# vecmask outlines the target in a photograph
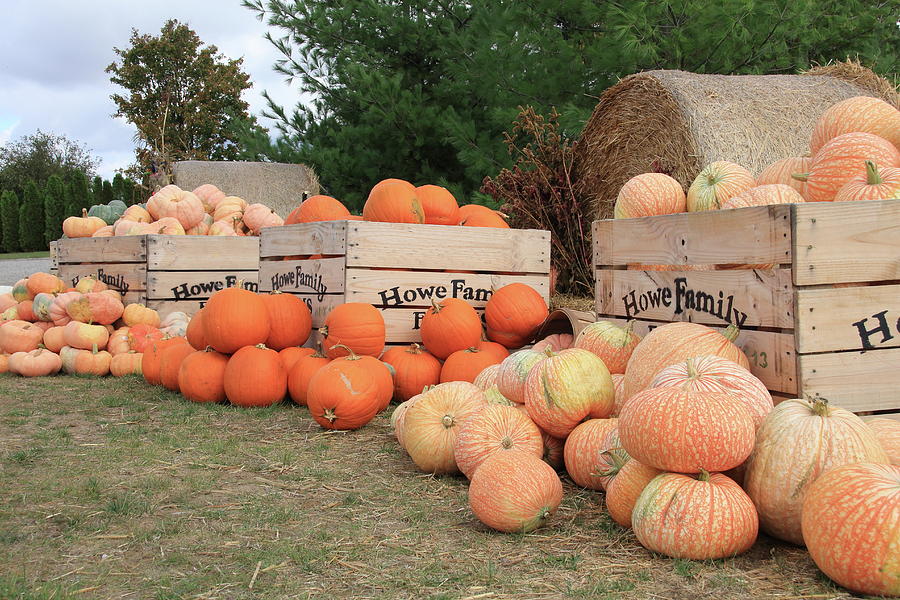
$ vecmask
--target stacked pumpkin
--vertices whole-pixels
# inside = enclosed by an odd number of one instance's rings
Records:
[[[630,218],[684,212],[803,202],[848,201],[900,198],[900,111],[881,99],[869,97],[853,97],[837,103],[825,111],[817,121],[810,143],[810,156],[784,158],[766,167],[756,178],[744,167],[728,161],[717,161],[707,166],[696,176],[686,195],[677,180],[662,173],[648,173],[637,176],[626,182],[618,195],[614,211],[615,218]]]
[[[58,277],[45,273],[36,273],[15,284],[11,293],[0,295],[0,372],[7,371],[25,376],[49,375],[62,370],[69,374],[114,375],[140,374],[142,351],[152,339],[164,337],[165,333],[160,327],[178,328],[175,318],[168,323],[161,323],[157,312],[140,304],[123,305],[121,294],[93,278],[81,278],[74,288],[67,288]]]
[[[102,237],[151,234],[180,235],[205,235],[228,236],[259,235],[261,228],[282,225],[284,221],[272,209],[261,203],[248,204],[245,200],[236,196],[228,196],[213,184],[204,184],[192,191],[184,190],[173,184],[164,187],[151,196],[145,205],[135,205],[126,208],[123,203],[116,201],[107,205],[100,205],[84,211],[81,217],[69,217],[63,223],[64,234],[68,237]]]

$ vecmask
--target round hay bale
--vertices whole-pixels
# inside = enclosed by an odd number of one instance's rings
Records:
[[[673,70],[654,70],[628,76],[604,92],[582,132],[575,154],[574,173],[576,193],[594,206],[597,219],[611,218],[616,197],[621,186],[634,175],[654,171],[667,173],[679,181],[686,190],[702,167],[716,160],[732,161],[746,167],[755,177],[766,166],[779,159],[807,154],[812,130],[819,115],[833,103],[858,95],[877,96],[897,105],[897,93],[893,85],[857,63],[848,62],[818,67],[803,75],[706,75]]]

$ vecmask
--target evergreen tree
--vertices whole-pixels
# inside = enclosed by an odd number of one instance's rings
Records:
[[[113,199],[119,200],[127,204],[130,204],[130,197],[131,195],[127,189],[127,184],[126,180],[121,173],[116,173],[112,181]]]
[[[20,246],[23,251],[34,251],[47,248],[44,241],[44,196],[34,181],[29,181],[25,187],[22,200],[19,206],[19,238]]]
[[[83,208],[89,208],[93,201],[93,197],[90,189],[88,177],[82,172],[74,171],[68,179],[67,186],[70,191],[67,198],[66,207],[66,212],[68,216],[80,216]]]
[[[95,198],[97,204],[107,204],[115,199],[115,192],[111,182],[107,180],[103,180],[102,184],[101,191],[99,198]]]
[[[44,192],[44,239],[46,243],[59,239],[62,234],[62,221],[68,216],[66,203],[67,199],[63,179],[56,175],[52,175],[48,180]]]
[[[100,204],[103,196],[103,184],[104,180],[99,176],[95,176],[91,181],[90,189],[91,195],[88,205],[88,207],[93,204]]]
[[[5,190],[0,197],[0,221],[2,221],[3,235],[3,252],[16,252],[20,250],[18,225],[19,203],[17,195],[11,190]]]

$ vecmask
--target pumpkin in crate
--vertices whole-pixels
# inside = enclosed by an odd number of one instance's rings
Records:
[[[422,318],[420,326],[420,333],[426,349],[440,360],[444,360],[454,352],[476,346],[481,339],[482,329],[481,320],[474,308],[465,301],[458,298],[448,298],[438,302],[432,300],[432,305]]]
[[[511,347],[519,347],[531,341],[538,329],[548,316],[549,312],[545,299],[533,288],[523,283],[514,283],[501,287],[493,292],[485,307],[485,318],[488,338],[495,341],[501,341],[498,337],[507,337],[516,339],[522,342]]]
[[[161,322],[159,313],[156,310],[148,308],[145,305],[137,303],[131,303],[126,306],[121,317],[127,327],[129,327],[141,324],[149,325],[151,327],[159,327]]]
[[[212,213],[220,201],[224,199],[226,195],[223,191],[213,184],[202,184],[192,191],[202,202],[204,209],[207,213]]]
[[[149,234],[170,235],[186,235],[186,229],[182,223],[176,217],[164,217],[147,225],[141,225],[144,229],[143,233]]]
[[[581,423],[575,427],[565,440],[564,451],[564,462],[567,473],[577,485],[594,490],[604,490],[612,472],[610,462],[615,463],[617,468],[628,460],[628,454],[622,450],[618,435],[610,436],[610,434],[617,431],[617,419],[603,418],[601,419],[590,419]]]
[[[463,226],[474,227],[496,228],[509,229],[509,225],[501,213],[494,211],[487,212],[479,211],[471,214],[461,219],[459,225]]]
[[[748,551],[757,538],[759,523],[753,503],[747,495],[733,480],[722,474],[702,472],[697,477],[673,472],[661,474],[648,483],[640,495],[633,510],[632,525],[638,541],[648,549],[675,558],[705,560],[730,557]]]
[[[236,196],[227,196],[218,203],[213,213],[213,218],[215,222],[224,221],[228,223],[233,223],[242,222],[243,213],[247,206],[247,202],[241,198]],[[236,231],[239,227],[235,225],[234,227]]]
[[[562,484],[556,472],[540,458],[524,452],[497,452],[484,461],[472,476],[469,491],[469,505],[476,517],[487,526],[498,531],[527,533],[543,525],[551,518],[558,508],[563,496]]]
[[[49,376],[58,372],[62,366],[62,362],[60,356],[46,349],[39,348],[28,352],[17,352],[11,355],[8,360],[8,371],[14,373],[27,377]]]
[[[641,339],[632,329],[632,322],[623,328],[611,322],[602,320],[587,325],[579,334],[573,347],[590,351],[601,359],[611,374],[624,374],[631,356]]]
[[[226,366],[230,358],[208,347],[203,350],[196,351],[187,355],[180,363],[177,379],[178,388],[184,397],[195,402],[223,402],[226,398],[224,382]]]
[[[69,238],[74,238],[91,237],[99,229],[106,226],[108,223],[97,217],[89,216],[87,209],[82,209],[82,214],[80,217],[72,216],[66,218],[63,222],[62,228],[65,235]]]
[[[381,358],[382,361],[392,366],[394,370],[394,397],[401,402],[409,399],[421,393],[426,387],[438,384],[440,380],[442,367],[437,359],[418,344],[414,343],[407,346],[389,348]]]
[[[203,328],[205,341],[217,351],[226,354],[231,354],[244,347],[264,343],[270,333],[270,323],[267,306],[261,296],[239,286],[221,290],[214,293],[204,307]]]
[[[109,289],[105,283],[92,276],[79,277],[79,278],[74,287],[75,290],[83,294],[94,292],[100,292]]]
[[[195,351],[193,347],[188,344],[181,343],[169,346],[163,349],[159,353],[159,380],[164,388],[174,391],[179,391],[179,373],[181,365],[185,358]]]
[[[805,202],[804,198],[795,190],[791,187],[783,184],[771,184],[767,185],[760,185],[749,189],[737,195],[722,203],[721,209],[733,209],[754,206],[759,206],[783,204],[793,204]]]
[[[94,232],[94,234],[90,237],[110,237],[114,236],[114,230],[112,225],[108,225],[102,228],[101,228]]]
[[[363,209],[363,220],[372,221],[421,224],[425,222],[424,210],[416,192],[416,188],[409,182],[397,179],[386,179],[375,185],[370,192]]]
[[[112,356],[109,369],[112,376],[118,377],[130,375],[142,375],[142,355],[130,349],[129,351]]]
[[[152,385],[161,385],[161,378],[160,367],[161,353],[167,348],[176,345],[189,345],[184,337],[175,337],[149,341],[142,352],[142,371],[145,381]]]
[[[308,355],[300,357],[291,367],[288,371],[288,378],[287,382],[289,397],[297,404],[303,406],[307,406],[307,398],[309,383],[313,376],[317,373],[319,369],[328,364],[331,360],[323,353],[320,345],[319,349]]]
[[[643,490],[655,477],[664,472],[632,459],[625,462],[610,480],[606,489],[605,499],[607,510],[615,522],[624,527],[630,528],[632,524],[632,515],[634,507]]]
[[[686,199],[686,207],[689,212],[717,210],[729,199],[755,186],[756,182],[751,173],[743,167],[734,163],[726,161],[716,161],[705,167],[697,176],[689,188]]]
[[[860,418],[848,411],[830,405],[824,400],[818,398],[812,401],[796,399],[783,401],[771,411],[757,432],[755,449],[747,462],[744,487],[758,509],[761,527],[772,536],[802,546],[801,510],[808,488],[824,473],[843,464],[863,462],[889,464],[889,458],[873,433]]]
[[[214,222],[212,216],[208,214],[205,214],[199,223],[198,223],[192,227],[185,230],[185,235],[208,235],[209,230]]]
[[[469,417],[459,430],[454,449],[454,457],[459,469],[469,480],[484,461],[496,453],[507,451],[524,452],[540,459],[543,453],[543,445],[540,430],[525,414],[513,407],[496,404],[491,404]]]
[[[261,296],[268,313],[270,324],[270,332],[265,342],[266,346],[277,351],[293,346],[300,346],[308,340],[312,326],[312,316],[310,310],[304,301],[299,297],[275,291]]]
[[[358,429],[372,420],[382,407],[386,396],[389,402],[394,387],[384,380],[386,369],[383,364],[374,357],[355,354],[351,350],[347,355],[333,360],[319,368],[311,378],[306,391],[306,403],[314,420],[326,429],[349,430]],[[295,368],[295,372],[302,364],[302,359]]]
[[[525,349],[511,354],[500,363],[496,378],[496,384],[500,393],[505,397],[518,404],[525,404],[525,393],[524,389],[526,380],[532,368],[547,357],[546,353]]]
[[[219,220],[210,225],[207,235],[212,236],[238,236],[237,232],[233,222],[225,220]]]
[[[122,316],[125,308],[121,301],[112,295],[104,292],[92,292],[83,295],[67,304],[66,309],[67,313],[72,320],[84,323],[112,324]]]
[[[147,202],[146,207],[150,215],[159,222],[166,217],[176,219],[184,231],[198,224],[206,213],[202,201],[190,191],[184,190],[173,184],[164,187],[154,194]]]
[[[287,392],[287,375],[277,352],[265,347],[262,343],[255,346],[245,346],[236,351],[229,359],[224,372],[224,388],[226,396],[231,404],[244,407],[257,407],[270,406],[284,399]]]
[[[100,204],[92,205],[87,212],[90,217],[97,217],[101,219],[109,226],[123,216],[127,206],[123,201],[116,199],[106,204]]]
[[[866,170],[865,161],[871,161],[884,168],[893,168],[900,167],[900,151],[888,141],[873,134],[858,132],[841,134],[826,143],[814,156],[809,172],[796,176],[807,183],[807,200],[815,202],[834,201],[837,194],[843,186],[858,176],[865,176]]]
[[[450,191],[443,187],[435,185],[424,185],[416,187],[416,194],[424,210],[425,224],[450,225],[457,225],[459,221],[459,206],[455,198]]]
[[[245,210],[243,216],[243,221],[253,235],[259,235],[261,229],[265,227],[280,226],[284,224],[284,220],[271,208],[261,203],[255,203],[249,205]]]
[[[283,223],[286,225],[301,223],[339,220],[343,220],[350,216],[350,212],[343,203],[332,197],[324,195],[315,195],[306,199],[295,209],[288,216]]]
[[[812,158],[808,156],[804,157],[791,157],[779,160],[767,166],[756,179],[757,187],[772,184],[781,184],[788,185],[797,192],[805,199],[807,194],[807,187],[805,182],[794,178],[793,174],[809,172],[812,162]]]
[[[900,421],[888,418],[873,418],[866,421],[866,425],[872,430],[876,438],[881,444],[893,465],[900,466]]]
[[[8,354],[12,354],[18,352],[29,352],[35,350],[42,343],[44,331],[32,323],[21,320],[14,320],[4,323],[0,328],[0,351]]]
[[[837,102],[822,113],[816,123],[810,142],[810,148],[813,153],[818,152],[826,143],[842,134],[857,132],[863,132],[876,135],[890,142],[896,147],[900,148],[900,111],[890,104],[879,98],[866,96],[857,96]]]
[[[386,334],[384,319],[380,311],[370,304],[353,302],[337,306],[329,312],[319,332],[323,337],[322,343],[327,356],[332,359],[350,354],[349,349],[355,354],[379,357],[384,349]]]
[[[59,277],[47,273],[37,272],[28,277],[26,281],[26,287],[31,299],[35,298],[39,293],[56,294],[63,292],[66,286]]]
[[[614,218],[618,219],[650,216],[686,212],[686,195],[680,183],[672,177],[662,173],[644,173],[631,178],[623,185],[618,194],[614,208]]]
[[[140,205],[133,205],[126,208],[120,217],[120,219],[138,223],[151,223],[154,219],[146,209]]]
[[[856,593],[875,596],[900,596],[900,572],[896,569],[900,561],[900,546],[897,541],[900,528],[900,467],[868,463],[856,463],[838,467],[824,474],[809,487],[802,508],[802,535],[813,561],[830,578],[840,585]]]
[[[879,169],[873,161],[865,161],[866,171],[864,175],[860,175],[850,180],[840,188],[835,197],[835,202],[888,199],[900,198],[900,168],[887,168]]]
[[[459,350],[449,355],[441,368],[440,377],[440,382],[459,381],[473,382],[483,369],[494,364],[498,364],[502,361],[494,353],[480,351],[474,347],[463,350]]]

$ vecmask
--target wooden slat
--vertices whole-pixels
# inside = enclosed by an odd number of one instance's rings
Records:
[[[312,293],[323,294],[340,293],[344,291],[345,270],[344,265],[344,257],[309,260],[288,261],[268,260],[260,260],[259,284],[262,291],[277,291],[308,294]]]
[[[182,301],[168,300],[149,300],[145,303],[148,307],[158,311],[162,318],[172,312],[183,312],[190,316],[192,316],[204,306],[208,299],[201,300],[186,300]]]
[[[876,349],[900,346],[900,285],[883,285],[842,288],[812,289],[798,289],[796,293],[797,313],[797,351],[802,354],[831,351]]]
[[[785,264],[790,262],[790,205],[777,205],[730,210],[684,213],[640,218],[597,221],[593,224],[594,265],[600,266],[640,264],[692,265],[715,264]]]
[[[194,270],[217,270],[230,271],[257,270],[259,266],[259,238],[251,236],[241,237],[147,235],[147,261],[149,270]]]
[[[865,421],[878,418],[885,418],[900,421],[900,412],[888,412],[884,413],[877,413],[873,414],[861,415],[860,418]]]
[[[292,293],[304,301],[311,312],[312,316],[312,324],[314,328],[321,327],[324,323],[326,317],[333,308],[344,303],[344,294],[326,294],[322,295],[316,294],[306,294]]]
[[[399,344],[406,344],[414,342],[421,343],[420,325],[422,318],[426,312],[425,308],[389,308],[380,309],[385,321],[386,333],[386,343]],[[475,308],[479,315],[483,314],[483,308]]]
[[[820,395],[833,404],[854,412],[864,411],[900,409],[900,347],[863,352],[844,352],[804,355],[799,355],[798,364],[802,395],[807,396]]]
[[[346,250],[346,237],[347,221],[329,221],[327,222],[305,223],[263,229],[260,238],[260,257],[281,257],[285,256],[322,254],[327,255],[344,255]]]
[[[702,271],[647,271],[610,269],[596,271],[596,313],[601,314],[612,314],[627,318],[641,318],[665,321],[689,321],[713,325],[732,323],[742,327],[794,328],[793,290],[790,269]]]
[[[368,267],[463,270],[522,273],[550,273],[550,232],[541,230],[524,230],[434,225],[422,225],[352,221],[347,224],[347,267]]]
[[[796,394],[798,387],[796,376],[797,368],[794,346],[794,336],[790,334],[761,331],[748,329],[741,331],[736,343],[748,357],[751,372],[763,382],[769,390],[787,395]],[[643,337],[652,329],[666,323],[641,320],[633,320],[634,331]],[[607,320],[624,325],[627,321],[618,317],[598,315],[597,320]]]
[[[838,203],[807,203],[794,205],[795,219],[793,239],[796,265],[794,276],[796,285],[813,285],[833,283],[900,280],[900,200],[880,200],[876,201]]]
[[[234,286],[241,280],[244,288],[253,291],[258,291],[257,281],[258,271],[205,271],[199,272],[177,271],[150,271],[147,275],[147,297],[154,300],[161,299],[184,300],[206,299],[219,290]]]
[[[127,306],[128,304],[135,303],[142,304],[146,304],[146,293],[143,291],[132,291],[122,295],[123,304]]]
[[[67,284],[74,286],[81,277],[93,277],[104,283],[110,288],[123,293],[131,291],[142,291],[146,289],[147,275],[145,264],[113,263],[115,264],[59,264],[59,277]]]
[[[512,283],[522,283],[530,286],[540,293],[545,300],[549,300],[549,275],[514,275],[447,273],[424,271],[394,271],[359,269],[347,269],[346,297],[348,302],[363,302],[386,308],[403,307],[429,307],[432,301],[453,297],[463,299],[475,307],[483,307],[492,294],[492,290]]]
[[[57,247],[59,263],[130,263],[145,262],[147,257],[146,246],[147,248],[146,236],[122,236],[116,237],[60,239]]]

